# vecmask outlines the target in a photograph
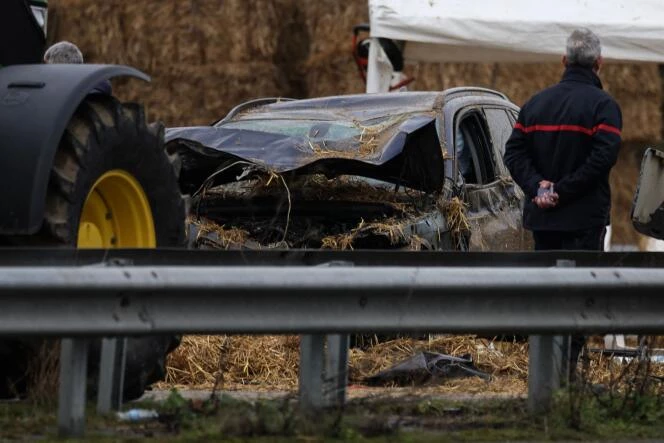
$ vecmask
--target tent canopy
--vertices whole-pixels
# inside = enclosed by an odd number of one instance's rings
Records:
[[[577,27],[587,27],[596,32],[602,41],[604,57],[608,59],[630,61],[664,62],[664,8],[661,0],[559,0],[555,2],[543,2],[531,0],[369,0],[371,36],[406,41],[405,56],[407,60],[420,61],[515,62],[535,62],[559,60],[564,51],[566,38]]]

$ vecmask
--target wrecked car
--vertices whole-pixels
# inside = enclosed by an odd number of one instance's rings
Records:
[[[524,194],[512,180],[502,160],[505,143],[517,118],[518,108],[501,93],[486,89],[465,87],[438,92],[411,92],[340,96],[301,100],[279,99],[259,99],[238,106],[224,118],[210,126],[171,128],[166,131],[167,151],[181,158],[180,185],[192,198],[189,235],[192,246],[204,248],[283,248],[461,250],[519,250],[532,248],[530,236],[521,226],[521,213]]]

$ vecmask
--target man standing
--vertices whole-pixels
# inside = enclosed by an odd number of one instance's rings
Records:
[[[599,37],[587,29],[574,30],[567,40],[566,54],[563,58],[565,71],[561,82],[535,95],[522,108],[512,134],[506,145],[504,160],[513,178],[527,196],[523,216],[524,227],[532,231],[536,250],[602,250],[606,227],[609,223],[611,203],[609,172],[616,162],[621,141],[622,118],[619,106],[613,98],[604,91],[598,75],[603,62]]]

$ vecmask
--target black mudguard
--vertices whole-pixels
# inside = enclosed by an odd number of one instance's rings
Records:
[[[112,65],[88,65],[55,64],[51,65],[18,65],[0,68],[0,153],[2,157],[0,164],[0,189],[2,193],[0,200],[0,235],[34,234],[41,226],[43,220],[47,187],[56,151],[69,121],[78,106],[95,85],[116,76],[131,76],[147,81],[151,81],[147,75],[131,67]]]

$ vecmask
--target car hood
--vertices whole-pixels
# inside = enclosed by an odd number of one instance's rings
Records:
[[[288,173],[303,174],[321,173],[329,176],[356,175],[374,178],[429,192],[440,191],[444,178],[444,159],[443,148],[436,129],[436,113],[430,110],[391,115],[371,115],[369,119],[360,121],[337,110],[332,114],[317,112],[307,113],[301,110],[295,113],[279,112],[266,112],[250,113],[239,118],[221,122],[216,126],[171,128],[166,131],[166,141],[169,152],[176,151],[183,157],[183,167],[190,178],[195,176],[200,181],[206,173],[213,173],[233,161],[248,163],[265,171],[280,174]],[[229,176],[226,181],[234,179]]]

